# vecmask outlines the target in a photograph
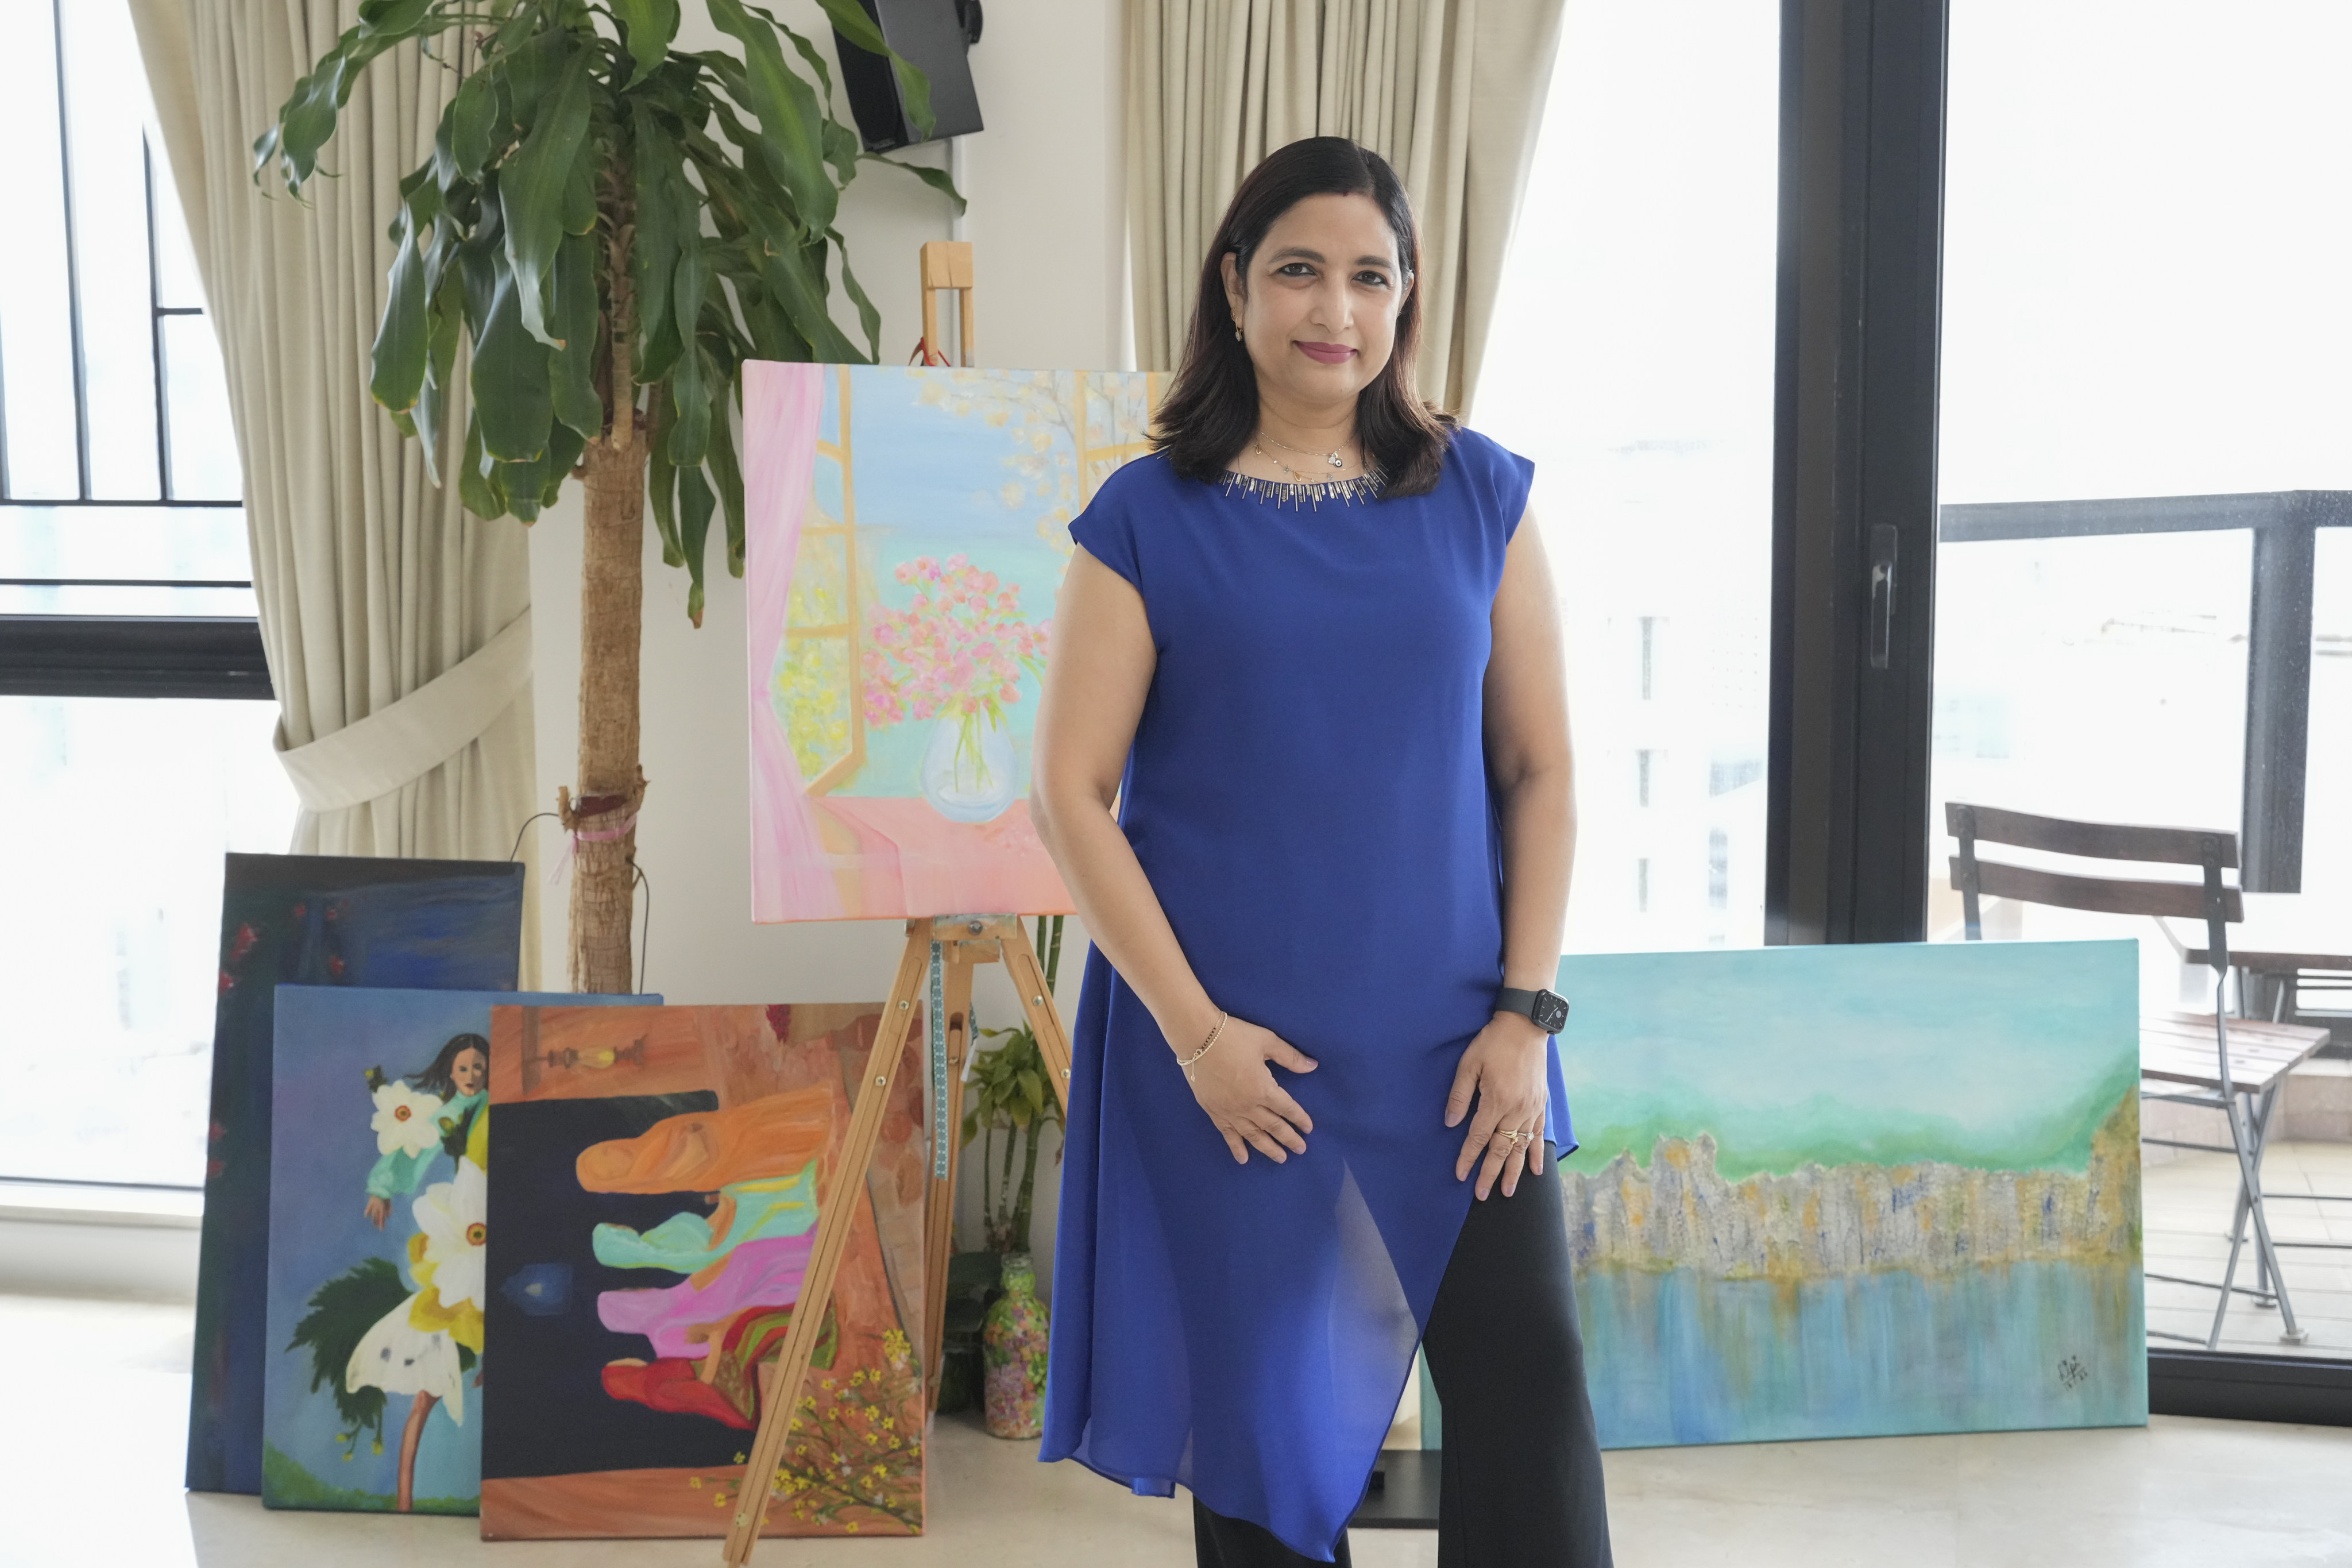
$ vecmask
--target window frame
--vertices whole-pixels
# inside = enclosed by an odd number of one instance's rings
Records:
[[[1766,912],[1767,943],[1924,941],[1928,869],[1936,560],[1939,540],[1975,537],[1987,508],[1937,509],[1936,468],[1948,0],[1782,0],[1779,305],[1776,373],[1772,610]],[[2263,659],[2251,660],[2246,810],[2294,809],[2247,838],[2263,861],[2254,884],[2287,891],[2286,839],[2301,843],[2300,730],[2292,694],[2295,563],[2303,560],[2301,662],[2308,679],[2311,500],[2299,496],[2275,500],[2282,526],[2257,528],[2256,591],[2277,578],[2267,700]],[[2352,1426],[2352,1360],[2278,1357],[2150,1348],[2147,1374],[2151,1413]]]
[[[21,696],[275,700],[257,617],[0,614],[0,695]],[[184,498],[174,493],[164,323],[171,318],[205,315],[204,307],[164,304],[155,148],[143,135],[141,158],[148,289],[148,352],[154,418],[158,494],[150,500],[94,497],[79,234],[77,227],[76,174],[62,0],[52,0],[51,40],[57,107],[68,328],[75,428],[77,494],[63,498],[15,496],[8,463],[7,388],[0,376],[0,513],[11,510],[242,510],[243,500]],[[0,577],[0,587],[100,587],[250,590],[251,581],[58,577]]]

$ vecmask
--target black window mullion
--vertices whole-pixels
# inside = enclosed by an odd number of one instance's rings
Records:
[[[1776,943],[1917,940],[1924,934],[1936,513],[1935,465],[1946,20],[1944,0],[1784,0],[1774,539],[1772,711],[1766,890],[1767,940]]]
[[[153,617],[0,615],[0,696],[247,699],[270,700],[274,697],[257,621],[249,617],[157,616]]]
[[[151,371],[153,399],[159,500],[169,502],[173,497],[174,487],[172,474],[168,405],[165,379],[165,346],[163,326],[167,313],[162,300],[156,196],[152,149],[142,136],[142,162],[143,184],[146,251],[149,271]]]
[[[54,56],[60,156],[59,172],[62,208],[72,382],[74,402],[79,500],[89,500],[93,493],[88,395],[74,187],[73,163],[68,107],[62,0],[52,0]]]

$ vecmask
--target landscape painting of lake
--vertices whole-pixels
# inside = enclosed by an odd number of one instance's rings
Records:
[[[2136,943],[2103,942],[1815,946],[1563,958],[1557,985],[1575,1009],[1559,1040],[1579,1150],[1565,1163],[1563,1190],[1595,1417],[1605,1447],[2146,1424],[2147,1414],[2140,1232]]]

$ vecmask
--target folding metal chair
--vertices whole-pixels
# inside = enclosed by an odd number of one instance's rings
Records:
[[[2231,1298],[2241,1293],[2281,1311],[2284,1342],[2303,1343],[2308,1335],[2297,1325],[2267,1222],[2260,1169],[2273,1114],[2286,1075],[2326,1041],[2327,1030],[2229,1016],[2225,1002],[2230,968],[2226,927],[2244,919],[2241,892],[2222,881],[2221,871],[2239,866],[2237,837],[2231,833],[2080,822],[1948,802],[1946,825],[1959,845],[1950,865],[1952,887],[1962,894],[1966,939],[1981,940],[1980,900],[1986,896],[2092,911],[2205,921],[2208,960],[2215,977],[2214,1013],[2146,1016],[2141,1021],[2141,1097],[2221,1110],[2231,1135],[2228,1145],[2143,1137],[2142,1142],[2234,1154],[2240,1175],[2227,1266],[2221,1283],[2149,1272],[2147,1278],[2220,1291],[2206,1349],[2217,1349]],[[1976,851],[1979,841],[2077,858],[2198,866],[2201,883],[2079,876],[1983,860]],[[2234,1281],[2251,1216],[2257,1263],[2256,1288],[2238,1287]],[[2194,1337],[2150,1330],[2151,1336],[2197,1342]]]

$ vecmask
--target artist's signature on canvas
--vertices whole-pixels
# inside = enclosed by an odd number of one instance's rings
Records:
[[[2058,1378],[2063,1387],[2071,1391],[2088,1380],[2091,1374],[2089,1370],[2077,1356],[2069,1355],[2059,1363],[2057,1368]]]

